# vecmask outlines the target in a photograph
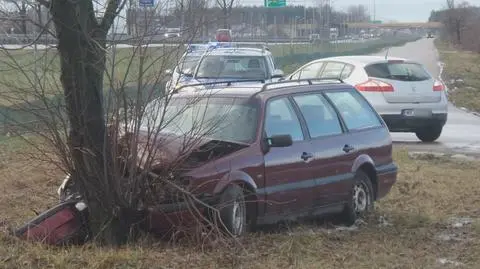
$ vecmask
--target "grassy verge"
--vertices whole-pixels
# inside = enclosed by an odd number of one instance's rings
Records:
[[[449,99],[458,106],[466,108],[473,111],[480,112],[480,54],[466,51],[459,50],[447,43],[438,39],[435,41],[441,61],[445,64],[444,67],[443,78],[449,89]]]
[[[241,248],[227,249],[223,246],[204,249],[181,242],[171,245],[153,240],[147,240],[117,249],[104,248],[90,244],[84,246],[59,249],[22,242],[0,232],[0,268],[164,268],[359,268],[417,268],[430,269],[455,267],[448,262],[465,264],[462,268],[476,268],[480,262],[480,210],[480,182],[478,178],[480,171],[478,163],[458,163],[444,159],[422,160],[411,160],[405,151],[397,150],[394,157],[401,168],[397,184],[386,198],[377,203],[377,215],[357,229],[347,230],[336,229],[324,224],[306,223],[292,226],[285,230],[255,233],[242,240]],[[41,211],[54,203],[53,194],[62,174],[50,166],[24,158],[26,150],[17,149],[23,144],[16,138],[8,138],[0,143],[0,152],[5,155],[0,158],[0,185],[3,193],[0,197],[0,224],[18,224],[33,216],[32,208]],[[456,228],[449,220],[453,217],[471,217],[473,222]]]

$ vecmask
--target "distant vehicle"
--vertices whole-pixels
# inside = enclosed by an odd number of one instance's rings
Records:
[[[216,32],[216,41],[221,42],[231,42],[232,40],[232,31],[229,29],[218,29]]]
[[[434,38],[434,37],[433,33],[428,33],[427,36],[427,38]]]
[[[219,47],[220,43],[216,46],[203,53],[201,57],[196,64],[194,69],[183,70],[183,80],[176,82],[172,80],[167,86],[168,91],[171,91],[186,84],[204,83],[204,82],[235,79],[240,80],[256,80],[255,84],[261,81],[270,82],[283,78],[284,74],[282,70],[276,68],[272,54],[266,47],[259,48],[255,48],[253,44],[246,44],[247,47],[236,47],[240,44],[232,42]]]
[[[312,44],[313,43],[320,41],[321,37],[320,38],[320,34],[310,34],[309,36],[309,40]]]
[[[153,151],[152,159],[160,158],[163,162],[155,162],[149,170],[154,172],[167,166],[174,160],[182,159],[187,163],[178,176],[168,180],[182,179],[175,183],[190,191],[200,202],[194,214],[191,206],[195,199],[182,199],[181,191],[170,193],[150,210],[144,210],[145,219],[150,219],[147,229],[157,231],[168,228],[169,221],[197,216],[197,212],[210,219],[235,237],[241,237],[257,225],[273,224],[284,219],[293,219],[338,213],[349,226],[374,210],[374,202],[384,197],[389,193],[397,178],[397,166],[392,159],[392,141],[386,125],[364,97],[349,85],[332,81],[319,82],[309,81],[278,82],[261,85],[252,85],[231,79],[229,87],[225,82],[207,85],[185,86],[169,97],[152,101],[145,109],[145,116],[163,120],[165,126],[153,136],[147,131],[157,127],[142,120],[138,141],[151,142],[157,150]],[[184,141],[190,141],[200,130],[206,130],[206,135],[194,138],[196,142],[187,152],[182,149]],[[75,181],[66,178],[58,192],[64,193],[75,189]],[[142,168],[149,159],[138,158],[138,166]],[[62,236],[71,235],[65,231]],[[126,146],[120,142],[119,148]],[[211,208],[219,211],[217,215]]]
[[[339,34],[338,29],[339,28],[330,28],[329,38],[332,40],[337,39]]]
[[[169,38],[180,37],[181,35],[181,29],[179,28],[169,28],[166,30],[166,34],[165,32],[164,37]]]
[[[365,96],[385,121],[391,132],[414,132],[419,139],[424,142],[432,142],[438,139],[447,120],[448,104],[445,86],[441,81],[434,79],[424,66],[417,62],[400,58],[373,56],[342,56],[316,60],[308,63],[296,70],[288,79],[321,78],[333,77],[338,78],[353,86]]]

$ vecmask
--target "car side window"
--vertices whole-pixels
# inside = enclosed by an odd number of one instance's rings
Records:
[[[344,63],[336,62],[328,62],[325,67],[320,76],[322,78],[340,78],[341,76],[342,70],[344,69],[345,65]]]
[[[318,78],[318,75],[323,65],[323,62],[315,62],[317,63],[313,63],[305,67],[300,71],[298,79],[299,77],[299,79]]]
[[[265,119],[265,131],[268,137],[275,135],[291,135],[293,141],[300,141],[304,139],[304,137],[299,120],[293,107],[289,100],[285,96],[285,98],[276,99],[272,100],[267,103]]]
[[[314,138],[332,135],[341,134],[343,131],[338,117],[334,109],[322,95],[314,94],[310,94],[308,95],[304,95],[294,96],[294,99],[298,106],[306,122],[311,138]]]
[[[354,67],[353,65],[347,64],[346,64],[343,69],[340,76],[341,79],[345,79],[349,77],[353,71]]]
[[[361,94],[354,90],[349,90],[347,91],[341,91],[327,92],[326,94],[340,113],[348,129],[355,130],[376,127],[382,126],[382,124],[376,113]]]

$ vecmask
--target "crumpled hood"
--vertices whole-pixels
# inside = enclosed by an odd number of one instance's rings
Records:
[[[213,160],[228,155],[249,145],[226,141],[213,140],[208,138],[196,138],[185,136],[181,136],[170,134],[160,134],[155,137],[153,134],[149,135],[145,131],[140,131],[138,136],[137,149],[137,165],[142,169],[146,168],[150,170],[164,169],[176,167],[193,168]]]

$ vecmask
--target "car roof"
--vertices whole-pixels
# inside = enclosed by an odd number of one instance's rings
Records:
[[[247,82],[244,83],[240,82],[236,82],[229,86],[224,86],[223,83],[218,85],[208,86],[206,90],[202,85],[187,85],[183,88],[179,90],[180,91],[172,96],[175,98],[183,98],[198,97],[203,95],[213,97],[233,97],[248,98],[260,93],[264,93],[268,95],[276,95],[289,94],[297,92],[325,90],[348,89],[354,89],[351,85],[330,80],[324,81],[312,81],[312,85],[307,82],[309,81],[293,81],[285,81],[274,83],[267,83],[267,84]],[[263,85],[267,85],[267,89],[262,91]]]
[[[324,58],[316,60],[317,61],[340,61],[354,65],[363,66],[365,66],[374,63],[385,63],[389,61],[394,60],[409,62],[415,62],[404,58],[394,57],[393,57],[388,56],[386,60],[385,56],[378,56],[358,55],[354,55],[350,56],[340,56]]]

